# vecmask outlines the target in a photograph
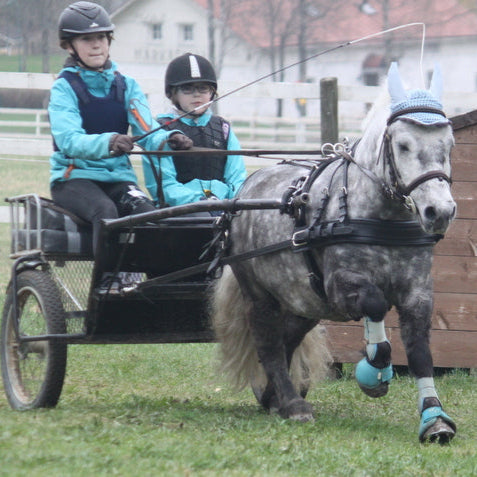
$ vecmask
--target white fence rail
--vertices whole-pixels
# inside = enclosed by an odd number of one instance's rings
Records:
[[[315,115],[319,113],[319,84],[298,83],[278,83],[262,82],[238,91],[235,95],[245,98],[266,98],[294,100],[299,98],[306,99],[312,107],[307,108],[314,116],[285,118],[250,116],[226,116],[231,123],[244,148],[261,148],[278,147],[285,150],[295,148],[316,149],[321,142],[320,118]],[[0,106],[0,155],[39,156],[50,156],[52,149],[46,110],[32,109],[4,108]],[[339,136],[359,136],[360,124],[365,115],[367,106],[375,100],[381,90],[381,87],[355,87],[338,85],[339,111]],[[53,74],[15,73],[0,73],[0,84],[2,88],[15,88],[49,90],[55,78]],[[447,114],[450,116],[468,111],[470,105],[477,105],[477,93],[447,93],[443,100]],[[143,79],[139,81],[146,95],[162,95],[163,87],[161,82],[154,79]],[[231,91],[242,85],[235,83],[225,83],[220,86],[225,91]]]

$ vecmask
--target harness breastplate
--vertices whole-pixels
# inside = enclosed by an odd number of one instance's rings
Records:
[[[187,183],[194,179],[209,180],[218,180],[224,182],[224,173],[227,156],[210,156],[198,154],[192,157],[188,156],[173,156],[174,164],[177,174],[177,180],[182,183]],[[217,149],[226,149],[230,125],[229,123],[219,116],[212,116],[206,126],[191,126],[180,121],[177,121],[170,125],[163,127],[167,130],[178,129],[193,140],[194,146]],[[167,119],[161,119],[160,122]]]
[[[120,73],[116,73],[109,92],[107,96],[103,97],[94,96],[89,90],[85,82],[78,74],[68,71],[64,71],[58,76],[67,80],[78,98],[79,108],[82,119],[82,126],[85,130],[87,134],[99,134],[107,132],[115,132],[121,134],[127,134],[129,125],[127,111],[125,107],[125,91],[126,87],[124,78]],[[58,148],[54,142],[54,149],[58,152]]]

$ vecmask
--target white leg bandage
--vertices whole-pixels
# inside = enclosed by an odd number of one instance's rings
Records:
[[[384,324],[384,320],[377,322],[373,322],[370,318],[366,317],[364,319],[364,336],[367,342],[366,350],[369,358],[373,359],[376,348],[374,345],[382,342],[387,341]]]
[[[364,319],[364,324],[365,338],[369,344],[374,344],[382,342],[387,340],[384,324],[384,320],[377,322],[373,322],[370,318],[366,317]]]
[[[420,378],[416,380],[418,389],[419,407],[419,412],[423,411],[422,410],[422,404],[425,398],[430,397],[434,397],[438,399],[438,396],[434,384],[434,379],[431,377],[427,377],[425,378]]]

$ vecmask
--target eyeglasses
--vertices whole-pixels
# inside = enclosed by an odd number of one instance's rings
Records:
[[[212,93],[212,89],[213,89],[211,85],[205,84],[188,84],[184,85],[179,85],[178,90],[182,93],[186,95],[190,95],[194,93],[196,91],[200,94]]]

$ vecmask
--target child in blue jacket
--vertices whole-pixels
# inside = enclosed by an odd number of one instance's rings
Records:
[[[109,53],[114,27],[106,11],[100,6],[92,2],[80,1],[72,4],[63,10],[59,20],[59,32],[60,46],[71,53],[52,88],[48,110],[55,150],[50,159],[50,190],[54,202],[93,225],[93,249],[97,254],[97,249],[101,219],[111,219],[155,210],[154,204],[137,185],[137,178],[130,162],[128,154],[134,148],[133,139],[128,134],[129,128],[135,137],[160,127],[152,117],[145,97],[136,81],[130,77],[120,74],[115,63],[110,60]],[[174,149],[186,149],[192,147],[192,142],[178,130],[166,131],[158,129],[137,142],[147,150],[156,149],[165,141]],[[118,292],[123,284],[130,285],[139,278],[136,274],[121,273],[117,276],[105,274],[100,293]]]
[[[133,136],[139,136],[159,126],[152,117],[145,97],[136,81],[130,77],[120,74],[115,63],[110,60],[109,51],[114,27],[106,11],[100,6],[91,2],[80,1],[72,4],[63,11],[59,20],[59,30],[60,46],[68,51],[70,55],[52,88],[48,110],[54,142],[54,152],[50,159],[51,173],[50,182],[51,194],[55,203],[91,223],[93,227],[93,246],[96,251],[100,221],[105,218],[113,219],[122,216],[155,210],[154,204],[137,185],[137,178],[128,156],[134,146],[132,137],[127,134],[130,127]],[[166,131],[160,129],[137,142],[144,148],[150,150],[157,149],[163,141],[168,141],[171,148],[182,149],[191,147],[191,141],[177,130]]]
[[[174,106],[170,113],[157,116],[158,123],[164,124],[165,129],[178,129],[191,139],[196,147],[233,150],[240,149],[239,141],[231,129],[229,122],[209,111],[210,102],[215,97],[217,89],[217,81],[214,69],[209,61],[201,56],[187,53],[172,60],[165,73],[165,93]],[[213,198],[222,199],[229,199],[235,196],[246,177],[246,169],[241,155],[203,155],[199,154],[192,156],[173,156],[143,158],[143,167],[146,186],[157,205],[162,206],[168,205],[175,206]],[[167,125],[170,119],[179,119]]]

